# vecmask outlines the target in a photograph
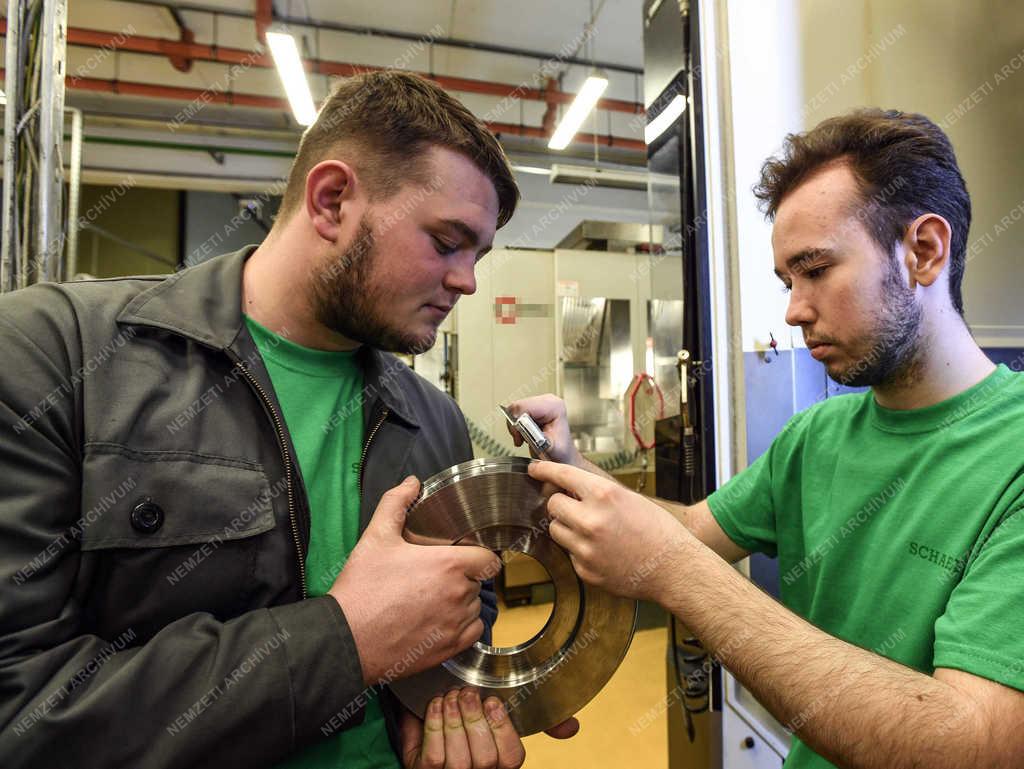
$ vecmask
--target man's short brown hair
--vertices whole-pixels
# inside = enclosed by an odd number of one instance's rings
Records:
[[[464,105],[435,84],[417,75],[400,71],[379,71],[346,78],[337,85],[322,107],[316,120],[304,133],[289,176],[278,217],[287,217],[302,205],[307,174],[316,164],[332,157],[342,158],[354,166],[367,186],[371,200],[388,199],[408,183],[429,184],[430,171],[426,151],[435,145],[461,153],[473,162],[493,183],[499,203],[497,226],[502,227],[512,216],[519,198],[519,191],[508,161],[497,139]]]
[[[825,120],[806,133],[787,135],[781,157],[769,158],[762,167],[761,178],[754,192],[769,219],[773,219],[783,198],[817,170],[838,160],[848,163],[860,187],[861,198],[856,204],[858,215],[877,244],[892,257],[909,224],[922,213],[937,213],[948,221],[952,230],[950,250],[949,286],[952,303],[958,313],[964,314],[961,286],[965,268],[967,239],[971,218],[971,202],[949,139],[939,127],[923,115],[892,110],[860,109],[849,114]]]

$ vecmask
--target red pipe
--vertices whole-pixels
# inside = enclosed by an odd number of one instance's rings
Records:
[[[177,41],[159,38],[69,27],[67,37],[68,44],[157,55],[215,62],[225,64],[242,64],[264,68],[274,68],[271,55],[242,49]],[[573,101],[575,94],[559,91],[552,88],[539,89],[494,82],[425,73],[418,73],[449,90],[542,101],[552,104],[567,104]],[[386,69],[380,67],[314,59],[304,61],[307,71],[327,75],[350,76],[356,73]],[[643,115],[644,111],[642,104],[618,99],[601,99],[596,106],[600,109]],[[6,35],[6,18],[0,21],[0,34]]]
[[[256,6],[254,19],[256,28],[257,39],[262,45],[266,45],[266,39],[265,34],[273,19],[273,0],[256,0]]]
[[[114,81],[91,78],[68,76],[66,83],[68,88],[97,92],[188,101],[198,101],[273,109],[281,111],[291,111],[288,102],[283,98],[221,91],[159,85],[119,80]]]
[[[548,100],[546,110],[542,118],[542,128],[548,136],[552,135],[555,129],[555,122],[557,114],[557,103],[552,100]],[[554,77],[548,77],[546,85],[546,93],[554,93],[556,89],[557,81]]]
[[[172,65],[177,70],[186,73],[191,71],[193,60],[186,56],[173,54],[169,56]],[[194,40],[194,32],[190,29],[183,27],[180,29],[181,41],[186,44],[191,44]]]

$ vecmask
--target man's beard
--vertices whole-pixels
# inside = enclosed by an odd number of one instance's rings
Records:
[[[365,214],[360,222],[354,241],[337,260],[321,264],[313,274],[310,291],[314,316],[319,323],[349,339],[383,350],[404,353],[418,354],[430,349],[436,338],[436,330],[420,337],[407,333],[391,324],[386,315],[390,298],[381,286],[374,282],[374,268],[377,255],[373,233],[368,218]]]
[[[842,385],[857,387],[871,386],[878,387],[908,384],[916,378],[919,364],[923,317],[922,307],[915,301],[913,291],[906,285],[897,264],[891,258],[883,281],[879,315],[870,336],[871,345],[863,355],[840,371],[829,370],[830,377]]]

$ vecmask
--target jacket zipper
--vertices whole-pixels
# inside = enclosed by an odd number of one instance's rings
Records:
[[[265,390],[250,372],[243,361],[239,360],[235,362],[271,414],[275,428],[282,459],[285,466],[287,495],[290,526],[297,557],[302,601],[308,597],[303,555],[297,520],[295,513],[295,504],[293,487],[292,464],[282,421]]]
[[[389,412],[388,408],[384,407],[378,420],[371,430],[364,444],[360,460],[359,466],[358,487],[360,499],[362,499],[364,467],[365,461],[372,439],[385,420]]]

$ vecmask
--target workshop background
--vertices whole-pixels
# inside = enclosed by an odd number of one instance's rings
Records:
[[[399,68],[431,77],[486,121],[510,156],[524,199],[478,270],[478,292],[461,300],[431,351],[407,362],[457,399],[468,420],[477,457],[515,453],[496,405],[549,390],[566,398],[577,444],[592,459],[640,491],[686,502],[701,498],[760,455],[792,414],[845,389],[829,379],[784,320],[786,301],[772,272],[770,231],[750,192],[764,159],[778,150],[785,135],[857,106],[894,107],[931,116],[952,138],[974,205],[964,294],[968,323],[990,357],[1020,371],[1024,362],[1024,313],[1020,302],[1024,233],[1024,8],[1012,0],[539,0],[249,1],[9,0],[0,28],[5,49],[2,292],[42,280],[78,280],[175,271],[264,238],[272,223],[304,122],[337,78],[373,68]],[[582,732],[568,743],[528,736],[526,766],[759,767],[780,767],[788,745],[787,731],[655,606],[642,606],[633,645],[611,683],[581,712]],[[551,610],[550,582],[542,565],[510,553],[498,586],[503,606],[494,638],[498,647],[523,643],[542,628]],[[268,33],[292,42],[306,68],[296,81],[267,48]],[[768,591],[778,593],[773,560],[758,556],[740,567]],[[563,126],[570,138],[563,148],[552,138]],[[576,101],[583,120],[565,127]]]

